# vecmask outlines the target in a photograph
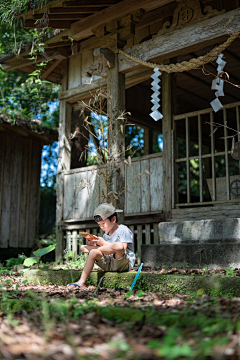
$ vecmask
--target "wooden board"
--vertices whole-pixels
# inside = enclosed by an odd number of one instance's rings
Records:
[[[23,138],[22,141],[22,163],[19,176],[20,184],[20,200],[19,211],[20,209],[19,216],[19,232],[18,239],[19,247],[27,247],[27,234],[28,202],[28,173],[30,169],[29,166],[29,157],[31,153],[30,150],[31,152],[29,141],[27,138]]]
[[[137,182],[137,177],[139,176],[140,172],[140,162],[134,162],[136,163],[132,163],[132,165],[127,167],[126,170],[126,177],[127,181],[126,185],[128,189],[132,194],[131,194],[126,191],[125,212],[129,214],[130,213],[137,213],[141,212],[141,193],[140,184],[138,180]]]
[[[81,68],[82,80],[82,84],[89,84],[90,82],[95,80],[94,78],[90,79],[92,78],[86,76],[87,69],[94,61],[93,53],[92,49],[81,54]]]
[[[83,184],[85,184],[84,180],[88,182],[88,176],[87,172],[78,172],[74,174],[75,180],[75,189],[74,193],[75,203],[75,209],[74,218],[78,218],[79,219],[89,217],[88,208],[89,200],[88,187]],[[81,187],[85,186],[85,188]]]
[[[64,196],[63,211],[63,215],[64,219],[72,219],[74,214],[75,202],[75,176],[66,175],[65,177],[64,175]]]
[[[216,178],[216,201],[224,201],[228,200],[227,197],[227,190],[226,177],[219,177],[221,178]],[[212,199],[213,201],[213,189],[212,178],[208,179],[206,179],[208,187]],[[235,176],[230,176],[230,183],[234,180],[240,180],[240,175],[233,175]],[[230,191],[230,199],[239,199],[240,202],[240,197],[238,196],[234,196]]]
[[[12,164],[11,190],[10,219],[11,217],[10,224],[10,228],[9,247],[18,247],[19,225],[19,199],[20,195],[19,191],[21,188],[21,183],[19,180],[19,176],[20,168],[22,164],[22,138],[19,136],[13,136],[11,140],[12,145],[13,149]]]
[[[149,159],[147,159],[141,161],[141,175],[142,173],[141,180],[142,185],[141,188],[141,212],[149,212],[150,210],[151,204],[150,206],[151,200],[149,195],[150,193],[150,175],[147,174],[146,171],[150,172],[150,163]]]
[[[71,57],[70,57],[69,61],[68,82],[68,89],[71,89],[81,85],[82,84],[82,80],[81,61],[81,54],[79,54],[79,55]]]
[[[162,158],[156,158],[151,160],[150,165],[150,189],[151,207],[150,211],[155,211],[164,209],[163,208],[163,201],[162,203],[163,195],[163,171]],[[169,183],[169,187],[171,187],[171,183]]]
[[[35,142],[32,146],[32,150],[31,167],[29,170],[29,190],[28,188],[29,194],[29,203],[28,207],[29,211],[28,216],[29,221],[28,222],[28,234],[27,247],[33,247],[37,238],[38,234],[38,229],[40,198],[40,179],[41,157],[41,146],[39,142]]]
[[[2,198],[1,209],[2,213],[1,220],[1,230],[2,234],[1,239],[1,247],[5,248],[8,247],[9,242],[10,238],[10,230],[11,218],[10,214],[11,204],[11,187],[12,167],[8,165],[12,163],[12,154],[13,150],[11,144],[12,146],[12,139],[8,136],[6,136],[6,140],[5,145],[3,162],[4,170],[2,185],[3,192],[2,193]]]
[[[88,189],[88,195],[89,207],[88,212],[89,218],[93,218],[94,211],[97,206],[99,205],[100,201],[100,191],[97,174],[97,170],[89,170],[88,173],[88,181],[91,187],[92,188]],[[92,199],[92,201],[89,200]]]
[[[240,213],[240,205],[238,204],[234,204],[232,205],[218,205],[206,207],[201,207],[185,209],[173,209],[172,212],[172,221],[189,220],[199,220],[204,219],[219,218],[234,217],[238,218]]]
[[[140,214],[145,213],[152,214],[162,212],[162,176],[163,172],[162,163],[162,154],[153,154],[133,159],[131,166],[125,165],[125,170],[126,184],[131,185],[129,189],[134,195],[126,192],[125,209],[125,215],[132,214]],[[95,166],[78,169],[70,170],[64,172],[64,220],[76,219],[81,220],[92,219],[94,210],[100,202],[106,202],[106,198],[103,197],[103,192],[106,196],[104,167],[98,168],[97,171]],[[94,185],[94,191],[87,187],[83,190],[77,187],[82,179],[86,179],[90,186]],[[141,183],[136,179],[140,173],[143,175],[139,177]],[[146,174],[145,170],[149,171],[150,175]],[[73,182],[75,185],[75,191],[73,191]],[[71,208],[74,204],[74,213]]]

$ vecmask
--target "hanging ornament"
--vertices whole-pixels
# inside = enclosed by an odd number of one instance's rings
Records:
[[[220,96],[224,96],[224,92],[223,90],[224,84],[224,80],[220,78],[223,76],[221,74],[226,64],[226,62],[221,58],[223,58],[223,54],[220,54],[216,62],[218,65],[217,69],[218,75],[218,77],[212,81],[212,85],[211,89],[216,91],[215,93],[216,99],[213,100],[210,104],[215,112],[219,111],[223,106],[219,99],[217,98]]]
[[[152,89],[153,93],[151,97],[151,101],[153,105],[152,109],[151,107],[152,113],[151,111],[150,116],[156,121],[157,121],[163,118],[163,116],[158,110],[160,106],[159,102],[160,102],[159,96],[160,94],[160,90],[159,92],[160,87],[159,83],[160,81],[159,77],[161,76],[161,72],[159,71],[158,67],[155,67],[153,71],[154,71],[154,74],[150,76],[153,80],[151,89]]]

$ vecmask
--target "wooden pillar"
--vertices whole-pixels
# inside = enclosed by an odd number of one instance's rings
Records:
[[[125,147],[125,119],[118,118],[125,109],[125,75],[119,72],[119,68],[118,55],[115,55],[115,64],[113,68],[108,69],[107,92],[108,90],[108,101],[107,105],[108,109],[108,149],[109,153],[108,156],[109,162],[108,166],[109,172],[111,178],[110,183],[110,190],[114,191],[118,194],[120,194],[117,199],[111,195],[108,201],[112,201],[115,207],[119,208],[124,210],[125,198],[125,191],[122,190],[125,186],[125,171],[124,167]],[[124,218],[124,214],[122,212],[118,222],[122,222]]]
[[[61,227],[61,223],[63,219],[63,213],[64,191],[64,183],[63,170],[70,170],[71,156],[71,148],[70,144],[69,137],[71,130],[71,107],[65,100],[61,100],[60,103],[59,131],[59,145],[58,166],[58,170],[56,178],[57,186],[56,219],[56,260],[62,259],[63,255],[63,232]],[[63,77],[62,82],[62,91],[67,90],[68,76],[68,64],[67,60],[66,60],[62,70]]]
[[[162,121],[163,143],[163,210],[165,221],[171,220],[172,198],[172,162],[174,161],[173,157],[172,146],[172,139],[173,117],[173,91],[172,93],[173,85],[174,75],[164,72],[162,76],[162,109],[163,117]]]

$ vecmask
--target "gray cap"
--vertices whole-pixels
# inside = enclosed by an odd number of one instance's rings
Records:
[[[106,203],[102,203],[96,208],[94,212],[94,216],[98,215],[104,220],[111,216],[112,215],[116,212],[123,212],[123,210],[117,209],[111,204]]]

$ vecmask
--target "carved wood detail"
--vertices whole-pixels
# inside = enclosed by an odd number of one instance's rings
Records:
[[[172,24],[168,21],[164,22],[163,26],[155,36],[159,36],[173,31],[184,27],[188,25],[222,14],[226,11],[224,10],[220,11],[212,9],[211,5],[204,8],[204,15],[202,12],[199,0],[177,0],[179,4],[174,11]]]
[[[102,25],[92,30],[92,31],[99,39],[99,43],[100,47],[108,48],[110,49],[123,48],[127,41],[129,39],[135,35],[135,28],[136,24],[140,21],[144,13],[144,10],[140,9],[135,12],[109,22]]]

